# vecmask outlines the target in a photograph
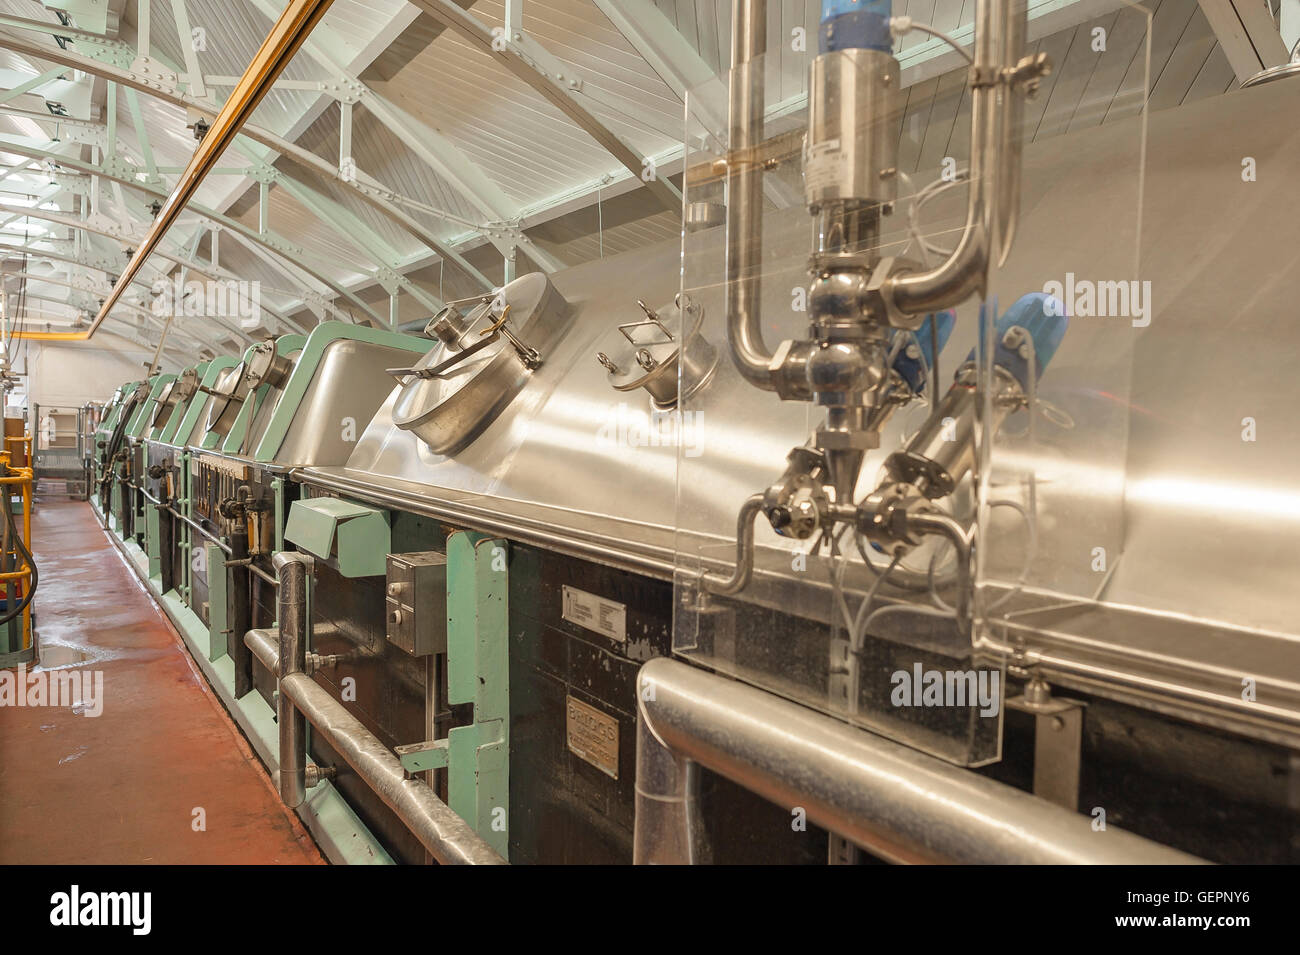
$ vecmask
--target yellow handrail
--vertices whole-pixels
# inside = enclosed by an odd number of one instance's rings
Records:
[[[29,551],[32,545],[31,520],[34,472],[32,466],[16,467],[10,466],[11,452],[7,449],[0,452],[0,485],[19,485],[21,489],[23,514],[22,541]],[[33,567],[25,558],[21,567],[14,571],[0,573],[0,583],[21,579],[24,583],[24,600],[30,599],[30,586]],[[23,608],[22,641],[21,650],[26,650],[32,645],[30,603]],[[31,434],[20,436],[5,436],[5,445],[19,441],[24,441],[28,462],[31,462]],[[3,493],[11,493],[6,489]]]

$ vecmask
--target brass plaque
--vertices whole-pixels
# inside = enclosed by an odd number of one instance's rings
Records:
[[[613,778],[618,779],[619,747],[619,727],[617,719],[569,695],[566,700],[567,745],[570,751]]]

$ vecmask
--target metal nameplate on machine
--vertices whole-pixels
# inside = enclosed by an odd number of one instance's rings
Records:
[[[603,635],[621,643],[626,642],[626,605],[618,602],[594,595],[565,584],[562,589],[563,599],[562,615],[564,619],[581,627]]]
[[[566,732],[567,744],[570,751],[614,779],[618,779],[619,735],[619,725],[617,719],[571,696],[566,696]]]

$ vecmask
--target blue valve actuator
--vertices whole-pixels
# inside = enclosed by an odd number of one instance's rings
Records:
[[[1025,295],[1016,301],[996,322],[993,336],[995,342],[994,363],[1011,373],[1023,388],[1028,388],[1029,366],[1027,358],[1003,344],[1006,333],[1013,327],[1017,326],[1025,330],[1031,340],[1033,356],[1036,360],[1035,377],[1040,377],[1057,350],[1067,331],[1069,320],[1063,304],[1054,297],[1042,292],[1033,292]],[[973,348],[966,361],[974,360],[976,352]]]
[[[819,52],[824,53],[848,49],[869,49],[890,52],[892,48],[892,39],[889,27],[891,12],[891,0],[822,0],[819,30]]]
[[[900,350],[893,363],[893,369],[905,380],[912,391],[919,394],[924,386],[927,371],[934,366],[935,351],[931,328],[936,332],[938,350],[942,351],[955,325],[956,318],[954,310],[947,310],[936,314],[927,315],[923,323],[913,334],[920,351],[920,357],[913,357],[908,354],[909,348],[905,347]],[[904,334],[897,331],[893,334]]]

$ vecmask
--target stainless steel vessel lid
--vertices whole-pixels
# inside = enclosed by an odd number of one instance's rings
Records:
[[[564,303],[545,275],[539,272],[519,277],[494,293],[454,303],[434,317],[426,331],[443,341],[411,368],[392,371],[402,384],[393,406],[392,418],[397,427],[415,432],[436,453],[448,453],[472,439],[506,407],[546,357],[546,350],[563,324]],[[464,315],[456,306],[469,305]]]
[[[209,404],[205,430],[212,431],[220,424],[228,429],[237,413],[244,396],[238,391],[246,369],[245,363],[241,363],[221,373],[210,390],[213,399]]]
[[[267,340],[254,346],[248,359],[221,375],[211,390],[214,398],[209,408],[206,428],[224,435],[228,434],[248,394],[261,385],[267,384],[274,388],[282,387],[292,372],[295,362],[277,354],[276,340]]]
[[[648,392],[657,407],[668,408],[675,406],[679,398],[679,370],[683,348],[686,353],[687,396],[707,382],[716,364],[716,350],[699,335],[704,313],[702,306],[678,294],[671,303],[652,309],[645,302],[637,300],[644,319],[617,325],[617,335],[608,335],[596,357],[601,366],[605,368],[610,385],[617,391],[626,392],[641,388]]]
[[[159,396],[152,424],[153,427],[162,428],[166,427],[174,410],[183,402],[189,399],[197,389],[198,379],[197,368],[191,367],[182,371],[178,377],[166,385]]]

